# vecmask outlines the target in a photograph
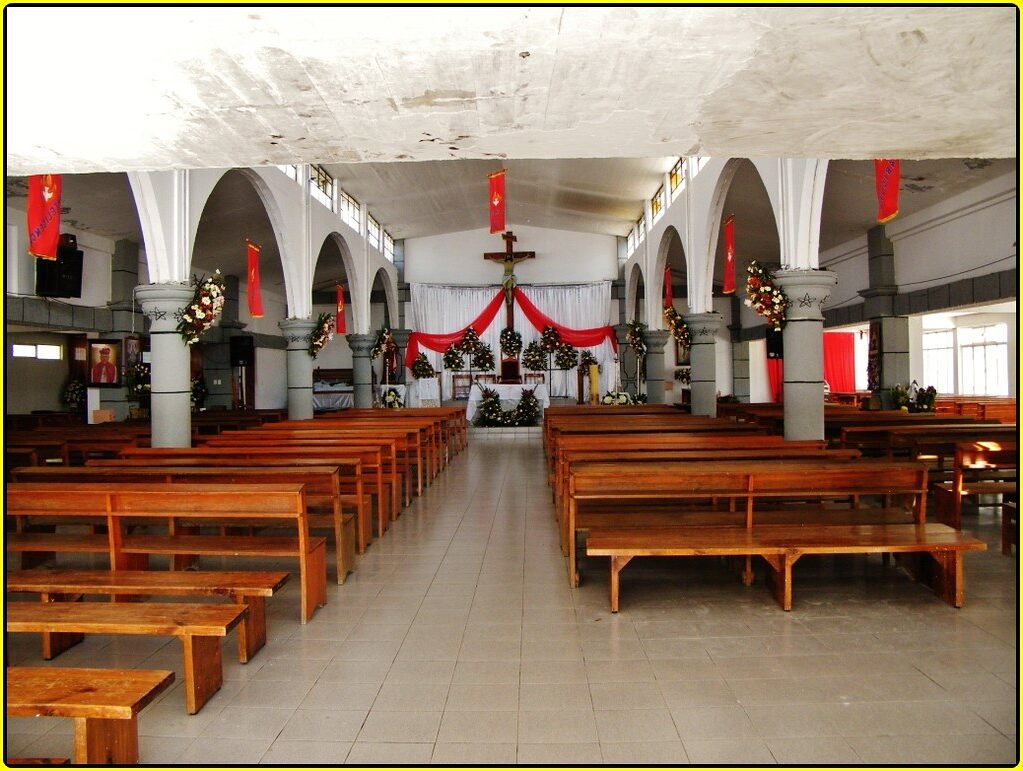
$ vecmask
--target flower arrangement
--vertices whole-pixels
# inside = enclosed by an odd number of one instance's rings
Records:
[[[482,388],[478,410],[474,421],[476,425],[491,427],[535,426],[540,418],[540,406],[533,389],[523,389],[520,400],[514,409],[506,411],[502,409],[500,395],[495,391],[488,388]]]
[[[202,406],[209,392],[204,379],[201,375],[200,377],[191,378],[190,384],[191,394],[191,401],[198,406]]]
[[[674,380],[683,384],[683,385],[687,385],[691,384],[691,369],[687,366],[675,368],[674,376]]]
[[[645,355],[647,351],[647,347],[644,339],[643,334],[647,327],[645,323],[639,321],[635,319],[628,323],[627,342],[630,347],[635,351],[636,355],[641,357]]]
[[[595,356],[589,349],[584,349],[580,351],[579,364],[579,368],[585,371],[587,371],[590,365],[599,365]]]
[[[432,378],[436,376],[436,372],[432,366],[424,353],[420,353],[414,361],[411,370],[413,377],[419,379],[428,378]]]
[[[142,401],[150,395],[151,391],[151,365],[143,362],[135,362],[129,369],[126,377],[128,389],[128,399]]]
[[[475,349],[471,352],[470,357],[471,368],[485,372],[494,370],[495,364],[495,358],[491,347],[487,344],[479,341]]]
[[[764,268],[755,261],[751,261],[747,268],[747,278],[746,287],[747,299],[744,303],[766,319],[777,330],[781,330],[785,320],[786,310],[789,304],[788,300],[781,288],[775,285],[775,277],[772,272]]]
[[[478,334],[472,326],[469,326],[463,334],[462,338],[458,344],[458,348],[464,353],[472,353],[482,344]]]
[[[523,342],[521,334],[510,328],[505,328],[500,335],[500,348],[502,356],[507,357],[517,357],[521,352],[523,348]]]
[[[324,346],[333,338],[335,329],[333,314],[325,313],[321,313],[318,318],[316,326],[310,335],[309,354],[315,359]]]
[[[443,368],[451,370],[463,370],[465,362],[464,356],[456,344],[452,344],[445,352],[443,356]]]
[[[387,389],[382,396],[381,403],[384,408],[403,408],[403,402],[397,389],[392,387]]]
[[[62,397],[62,402],[73,408],[78,408],[86,401],[86,388],[84,382],[79,379],[71,379],[65,388]]]
[[[672,305],[664,308],[662,313],[668,329],[672,333],[673,337],[677,344],[687,349],[691,346],[691,336],[687,326],[683,320],[682,316]]]
[[[177,328],[186,344],[190,346],[199,341],[203,334],[212,327],[222,312],[225,300],[225,282],[218,269],[212,276],[196,282],[196,288],[191,302],[182,312]]]
[[[574,368],[578,365],[578,353],[574,347],[566,343],[559,346],[556,351],[554,357],[554,368],[561,370],[566,370]]]
[[[376,332],[376,340],[373,344],[372,348],[369,352],[369,358],[374,359],[382,354],[394,345],[391,336],[391,330],[382,325],[379,332]]]
[[[632,395],[625,391],[607,391],[601,399],[601,403],[605,405],[611,405],[615,406],[622,405],[627,405],[635,403]]]
[[[539,344],[542,351],[546,353],[553,353],[562,345],[559,332],[552,326],[546,326],[542,332]]]
[[[933,385],[922,389],[914,379],[908,387],[898,384],[891,388],[892,397],[896,408],[910,413],[933,412],[937,393]]]
[[[525,369],[536,372],[545,371],[547,367],[547,358],[538,341],[534,341],[525,347],[522,357],[522,364]]]

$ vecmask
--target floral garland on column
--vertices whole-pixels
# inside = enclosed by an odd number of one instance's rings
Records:
[[[672,306],[667,306],[663,310],[662,314],[668,329],[671,333],[675,341],[683,348],[688,349],[691,345],[691,335],[680,313]]]
[[[333,314],[327,313],[321,313],[318,318],[316,326],[310,335],[309,354],[315,359],[324,346],[333,338],[335,330],[334,319]]]
[[[194,345],[214,324],[221,314],[225,301],[225,282],[218,269],[212,275],[200,281],[193,280],[196,286],[192,301],[181,313],[177,329],[187,346]]]
[[[639,321],[635,319],[628,323],[627,340],[628,345],[633,349],[638,357],[644,357],[647,351],[647,347],[643,335],[647,327],[645,323]]]
[[[385,325],[379,330],[373,347],[370,352],[370,357],[373,361],[386,351],[393,343],[391,332]]]
[[[747,278],[746,287],[747,299],[745,305],[767,319],[768,323],[772,324],[775,330],[781,330],[786,318],[786,312],[789,302],[783,290],[775,284],[775,277],[772,272],[764,268],[757,261],[751,261],[747,268]]]

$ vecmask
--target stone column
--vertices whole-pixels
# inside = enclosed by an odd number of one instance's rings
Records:
[[[370,354],[376,339],[376,335],[368,334],[350,334],[345,337],[352,351],[353,363],[354,407],[359,408],[365,408],[372,407],[374,399],[371,372],[372,361]]]
[[[880,325],[880,381],[877,385],[883,397],[887,390],[897,384],[908,385],[910,380],[909,333],[909,317],[895,315],[894,304],[898,289],[895,278],[894,248],[892,243],[887,237],[883,226],[875,226],[868,231],[868,268],[869,288],[858,292],[864,299],[864,317]],[[891,403],[882,405],[891,408]]]
[[[620,387],[622,391],[629,391],[635,395],[638,391],[638,373],[637,366],[638,360],[636,354],[627,342],[628,326],[625,322],[613,326],[618,344],[618,354],[620,366],[621,378]],[[614,378],[612,378],[609,390],[613,389]]]
[[[816,270],[790,270],[776,272],[776,284],[783,288],[789,301],[783,333],[784,357],[783,395],[784,405],[784,435],[786,440],[824,440],[824,387],[822,353],[823,317],[822,308],[837,280],[836,273]]]
[[[194,289],[184,284],[169,283],[137,286],[135,295],[143,310],[143,315],[150,319],[151,368],[151,443],[153,447],[191,447],[190,368],[190,351],[177,329],[181,312],[192,300]]]
[[[748,341],[732,341],[733,393],[740,403],[750,403],[750,379],[749,356],[750,345]]]
[[[405,355],[409,338],[413,330],[403,328],[391,329],[392,338],[397,348],[398,366],[398,370],[396,376],[396,383],[403,384],[407,382],[404,360]],[[497,352],[498,358],[501,354]]]
[[[277,323],[284,333],[287,347],[288,420],[305,420],[313,418],[312,390],[313,386],[313,358],[309,353],[311,334],[316,327],[316,322],[310,319],[286,319]]]
[[[672,336],[668,330],[647,330],[644,335],[647,348],[646,360],[647,366],[647,394],[649,403],[665,403],[665,390],[664,386],[665,380],[664,351],[665,345]]]
[[[692,414],[715,417],[717,400],[716,367],[716,334],[722,322],[721,314],[715,312],[696,314],[684,314],[683,319],[689,330],[692,341],[690,352],[691,371],[690,398]]]

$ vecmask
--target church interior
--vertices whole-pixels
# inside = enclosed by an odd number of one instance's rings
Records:
[[[1018,763],[1018,519],[1016,515],[1018,352],[1018,13],[1011,7],[391,7],[16,7],[6,10],[5,352],[7,762],[238,765],[1009,765]],[[33,29],[42,26],[59,52],[90,46],[81,60],[34,58]],[[40,119],[37,88],[49,81],[65,96],[56,114]],[[81,694],[111,691],[125,704],[86,709]],[[56,222],[32,220],[57,190]]]

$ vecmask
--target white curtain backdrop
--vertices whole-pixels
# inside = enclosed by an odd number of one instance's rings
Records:
[[[411,291],[413,330],[428,333],[449,333],[460,329],[476,318],[501,287],[497,285],[485,287],[469,287],[412,283]],[[525,285],[518,287],[541,311],[561,325],[579,329],[605,326],[611,323],[611,282],[602,282],[568,285]],[[593,353],[601,367],[600,383],[602,392],[610,390],[614,383],[614,351],[607,341],[587,349]],[[563,371],[554,370],[548,383],[551,396],[577,398],[577,378],[575,370]],[[479,336],[493,349],[498,368],[500,359],[499,336],[505,325],[505,309],[503,305],[491,327]],[[522,335],[524,347],[541,336],[516,305],[514,312],[515,329]],[[424,349],[427,357],[442,377],[443,399],[451,398],[451,373],[442,369],[443,354]]]

